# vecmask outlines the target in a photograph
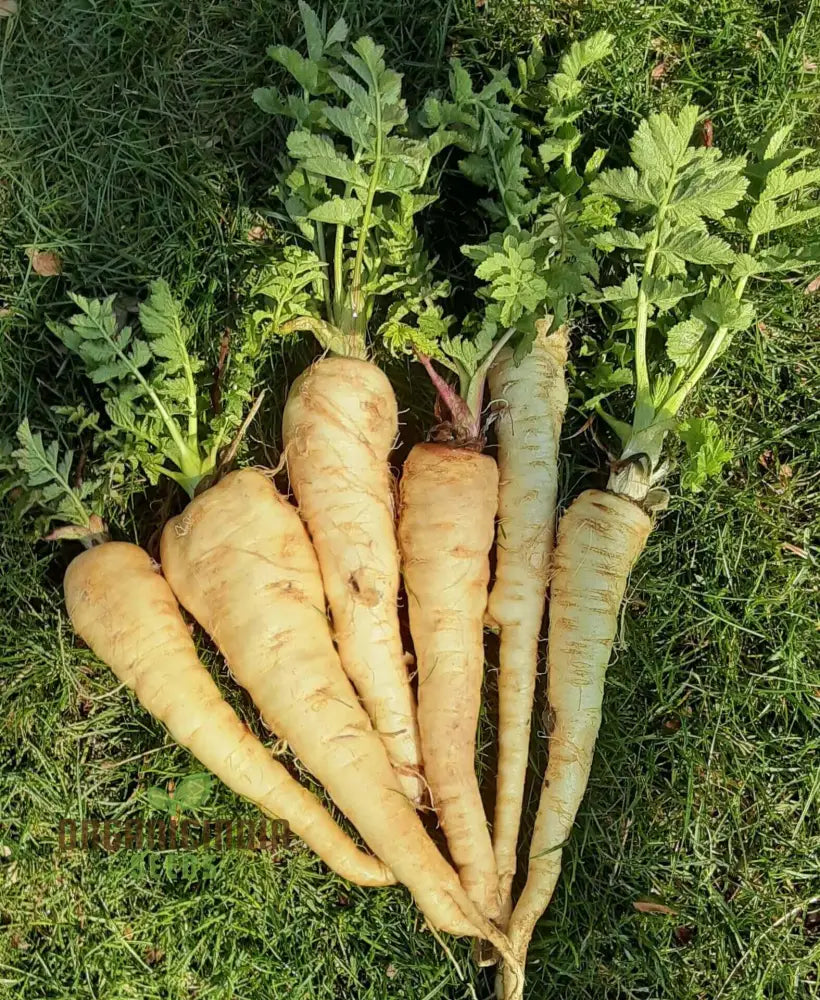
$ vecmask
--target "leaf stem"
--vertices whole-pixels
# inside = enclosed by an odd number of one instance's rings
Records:
[[[336,311],[331,314],[336,322],[340,321],[337,312],[341,311],[343,295],[343,266],[344,244],[344,233],[345,227],[341,224],[337,224],[336,229],[333,268],[334,266],[333,297]]]
[[[478,422],[464,398],[451,387],[436,371],[429,356],[416,351],[418,359],[427,372],[439,396],[446,406],[452,416],[454,424],[461,430],[466,432],[469,437],[478,437]]]
[[[501,350],[516,332],[515,327],[509,327],[505,332],[491,347],[470,379],[468,388],[465,398],[468,408],[477,421],[480,415],[485,384],[488,372]]]
[[[375,196],[377,191],[381,172],[383,152],[383,138],[381,93],[377,84],[373,89],[375,110],[375,143],[373,169],[368,187],[352,274],[351,302],[354,320],[357,330],[361,330],[361,322],[364,318],[365,307],[361,299],[361,284],[364,255]]]
[[[677,414],[686,398],[690,394],[709,366],[721,350],[730,331],[724,325],[716,330],[706,350],[695,367],[677,391],[670,396],[663,406],[664,415],[671,416]],[[745,275],[738,280],[734,290],[734,297],[740,302],[745,291],[749,276]],[[750,238],[748,253],[753,253],[757,245],[758,235],[754,233]]]
[[[328,264],[323,223],[316,221],[317,251],[323,263]],[[322,272],[322,290],[324,303],[327,314],[331,316],[331,305],[330,278],[326,267]]]
[[[279,328],[281,334],[285,335],[298,332],[311,332],[316,338],[323,349],[342,354],[345,353],[343,346],[345,339],[345,334],[331,323],[315,317],[307,316],[300,316],[286,322]]]
[[[634,424],[637,430],[643,429],[654,413],[647,357],[647,334],[649,314],[649,301],[647,286],[651,276],[657,254],[661,227],[677,172],[673,170],[663,200],[659,206],[655,218],[655,225],[651,241],[648,247],[637,298],[637,311],[635,333],[636,406]]]

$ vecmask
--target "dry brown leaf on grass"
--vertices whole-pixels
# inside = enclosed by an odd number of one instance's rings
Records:
[[[820,273],[815,278],[810,281],[805,290],[805,294],[812,294],[820,290]]]
[[[62,261],[59,255],[52,251],[39,251],[32,247],[26,249],[26,253],[31,263],[32,269],[37,275],[44,277],[53,277],[62,274]],[[4,1],[0,0],[0,4]]]
[[[640,913],[666,915],[675,915],[676,911],[667,905],[657,900],[649,899],[633,900],[633,908]]]
[[[808,554],[805,550],[794,545],[788,542],[781,543],[781,547],[787,552],[804,559],[808,559]]]
[[[18,7],[17,0],[0,0],[0,17],[10,17],[14,15],[18,12]]]

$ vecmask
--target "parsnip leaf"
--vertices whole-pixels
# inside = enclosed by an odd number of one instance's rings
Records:
[[[719,148],[693,145],[700,111],[691,105],[677,115],[653,114],[640,123],[631,141],[632,166],[603,172],[590,182],[592,190],[617,201],[628,223],[608,228],[592,237],[595,246],[609,256],[608,272],[617,261],[623,274],[621,284],[585,292],[585,299],[599,306],[610,327],[607,345],[629,328],[634,331],[635,404],[631,431],[624,437],[624,422],[607,414],[606,419],[619,435],[628,463],[613,468],[609,487],[641,501],[649,492],[660,462],[665,435],[676,428],[675,416],[707,369],[728,348],[734,335],[751,327],[756,312],[746,296],[747,283],[758,275],[799,273],[819,257],[816,246],[790,247],[786,243],[759,245],[766,234],[820,218],[820,207],[805,191],[820,182],[820,171],[804,164],[810,151],[786,148],[789,128],[779,129],[763,138],[754,150],[756,158],[723,156]],[[719,471],[729,454],[719,442],[713,424],[692,422],[682,427],[691,459],[682,481],[685,488],[700,488],[706,477]],[[591,405],[600,408],[602,375],[599,371],[590,381]],[[659,333],[665,337],[665,353],[658,353]],[[632,459],[642,455],[639,475]]]
[[[18,506],[18,514],[36,505],[44,511],[40,524],[45,527],[55,520],[84,528],[88,528],[92,514],[102,514],[102,483],[100,479],[87,477],[80,480],[71,476],[75,453],[68,449],[61,454],[56,439],[45,445],[41,432],[33,432],[26,418],[17,429],[18,448],[11,453],[10,458],[22,474],[23,505]]]
[[[301,275],[294,273],[294,257],[288,249],[279,249],[265,271],[267,277],[253,282],[252,293],[266,298],[254,316],[262,337],[304,330],[312,330],[325,348],[365,357],[367,326],[379,296],[398,296],[404,291],[411,299],[418,291],[420,261],[430,270],[431,262],[418,253],[414,214],[430,202],[426,189],[432,159],[455,137],[442,128],[434,128],[429,142],[420,141],[408,126],[408,110],[401,94],[402,76],[385,64],[384,48],[365,35],[346,46],[346,29],[333,27],[324,37],[320,18],[302,2],[300,6],[308,52],[298,59],[286,57],[321,98],[319,110],[308,109],[299,116],[289,112],[292,94],[275,102],[267,98],[256,101],[300,123],[287,137],[289,160],[281,172],[276,194],[299,233],[308,243],[314,264]],[[315,63],[320,70],[314,87],[304,63]],[[297,296],[288,304],[279,295],[290,285]]]
[[[675,366],[679,368],[688,368],[694,365],[702,353],[702,348],[707,326],[702,320],[693,317],[676,323],[666,334],[666,353]]]
[[[719,475],[725,466],[734,456],[732,450],[725,445],[721,439],[717,423],[709,418],[691,418],[681,424],[678,431],[686,447],[688,461],[682,470],[681,487],[688,492],[700,492],[708,480]]]

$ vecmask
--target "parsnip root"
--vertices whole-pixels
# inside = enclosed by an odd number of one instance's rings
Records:
[[[188,750],[233,791],[255,803],[265,814],[286,820],[293,832],[304,840],[333,870],[353,882],[370,886],[389,885],[396,880],[378,859],[365,855],[338,826],[317,798],[300,785],[255,737],[229,706],[200,660],[171,589],[146,552],[131,543],[108,542],[81,553],[69,565],[64,581],[67,609],[76,632],[136,696],[145,709],[166,726],[173,739]]]
[[[237,681],[247,689],[268,725],[285,739],[359,831],[367,844],[411,891],[420,908],[435,927],[455,934],[490,937],[511,957],[505,938],[480,919],[451,869],[427,835],[410,801],[402,792],[383,743],[371,724],[339,662],[325,614],[322,582],[314,551],[298,513],[260,471],[248,469],[234,472],[190,503],[183,514],[167,523],[161,542],[162,564],[177,597],[216,641]]]
[[[408,596],[410,625],[417,658],[419,724],[426,775],[453,860],[466,892],[484,914],[494,920],[499,914],[498,882],[493,851],[475,770],[475,745],[484,665],[483,626],[489,576],[489,551],[493,541],[499,475],[494,460],[476,451],[442,444],[416,444],[406,460],[400,485],[399,537],[404,577]]]
[[[488,601],[488,622],[500,629],[500,666],[498,686],[498,761],[493,836],[501,899],[501,927],[505,926],[511,912],[518,837],[529,754],[530,727],[537,669],[538,643],[542,623],[553,542],[558,481],[557,468],[560,434],[568,397],[565,378],[568,338],[565,326],[547,336],[547,321],[540,321],[531,351],[516,365],[512,348],[503,348],[489,372],[492,399],[503,406],[497,425],[499,480],[499,501],[495,580]]]
[[[317,554],[342,665],[357,690],[374,725],[384,742],[406,795],[417,804],[422,799],[421,757],[414,703],[401,642],[397,610],[399,578],[392,482],[388,461],[397,433],[397,404],[389,380],[377,366],[357,358],[329,356],[318,361],[294,382],[284,410],[283,430],[290,481]]]
[[[562,847],[568,838],[586,788],[600,722],[605,676],[617,628],[617,620],[630,570],[643,549],[651,529],[651,520],[635,502],[613,493],[591,490],[580,495],[566,512],[559,525],[551,587],[548,656],[548,699],[552,722],[549,740],[549,757],[531,844],[526,884],[509,920],[508,935],[519,966],[523,967],[535,924],[548,906],[560,873]],[[521,1000],[524,982],[517,969],[504,972],[504,1000]]]

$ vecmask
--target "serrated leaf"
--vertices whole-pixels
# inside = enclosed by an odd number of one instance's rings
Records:
[[[643,281],[643,287],[649,300],[659,312],[665,312],[673,308],[685,298],[690,297],[698,293],[699,287],[676,279],[670,280],[655,275],[651,275]]]
[[[671,178],[675,171],[683,164],[699,115],[699,109],[693,105],[688,105],[682,109],[675,120],[664,112],[651,115],[640,123],[630,142],[631,158],[638,168],[649,177],[657,177],[665,181]]]
[[[773,158],[779,153],[794,128],[790,124],[781,127],[768,134],[764,139],[761,159],[766,160]]]
[[[316,13],[304,0],[299,0],[298,6],[304,27],[306,43],[310,60],[317,62],[321,59],[324,49],[325,42],[322,26]]]
[[[294,49],[284,45],[276,45],[268,48],[268,56],[282,65],[293,77],[299,85],[311,94],[315,93],[318,87],[319,71],[318,64],[312,59],[307,59]]]
[[[744,158],[723,158],[719,150],[714,148],[700,148],[692,151],[687,167],[681,172],[670,197],[667,209],[668,216],[682,224],[690,226],[703,218],[720,219],[741,201],[748,186],[748,179],[744,174],[746,162]]]
[[[679,426],[678,432],[686,447],[688,462],[682,473],[681,480],[681,488],[691,492],[699,492],[708,480],[720,474],[727,462],[732,461],[733,453],[721,440],[717,423],[710,418],[690,418]]]
[[[596,192],[625,202],[633,210],[638,210],[658,205],[657,197],[645,180],[634,167],[626,167],[621,169],[604,171],[591,183],[591,189]]]
[[[736,257],[730,273],[732,280],[737,281],[744,278],[748,278],[765,272],[765,267],[762,261],[756,257],[747,253],[740,253]]]
[[[675,229],[663,242],[659,250],[660,254],[672,254],[690,263],[715,266],[731,264],[735,258],[735,253],[726,241],[701,229]]]
[[[585,381],[589,388],[598,392],[597,401],[601,400],[606,395],[632,384],[634,380],[631,370],[613,365],[607,361],[601,359],[588,374]]]
[[[339,17],[329,30],[325,42],[325,48],[328,49],[335,45],[345,41],[348,34],[348,26],[343,17]]]
[[[809,186],[816,187],[820,182],[820,169],[799,169],[790,172],[783,167],[778,167],[767,174],[759,200],[769,200],[779,199]]]
[[[363,36],[355,41],[352,47],[357,55],[346,52],[342,54],[345,61],[360,77],[370,90],[377,90],[379,85],[379,78],[385,67],[383,58],[384,47],[375,43],[369,36]]]
[[[589,292],[584,296],[584,300],[591,303],[602,302],[624,302],[637,300],[639,291],[638,280],[636,274],[630,274],[621,284],[607,286]]]
[[[262,110],[269,114],[276,115],[283,115],[287,114],[287,107],[283,96],[277,88],[270,87],[268,88],[258,88],[253,91],[252,96],[253,101]]]
[[[755,204],[750,214],[748,224],[750,233],[757,235],[762,235],[776,228],[777,220],[777,208],[774,202],[770,201],[766,201]]]
[[[449,75],[450,89],[455,102],[460,104],[467,103],[473,96],[474,92],[471,78],[469,74],[458,59],[452,59],[450,66],[450,71]]]
[[[83,502],[83,498],[69,480],[74,453],[68,449],[61,458],[57,440],[45,445],[40,432],[32,433],[27,417],[17,429],[16,436],[19,447],[8,456],[24,475],[25,479],[18,514],[37,504],[46,509],[46,522],[59,518],[71,524],[84,527],[89,524],[90,511]],[[91,483],[85,494],[90,493]]]
[[[773,201],[764,201],[755,205],[750,214],[749,223],[749,229],[752,234],[759,235],[808,222],[820,216],[820,205],[802,209],[786,206],[778,210]]]
[[[168,370],[172,374],[187,365],[189,361],[187,348],[190,332],[183,323],[181,303],[175,300],[167,283],[163,280],[158,280],[151,283],[149,297],[140,306],[139,313],[142,329],[149,337],[151,353],[171,363]],[[135,361],[138,368],[143,366]]]
[[[607,154],[607,149],[599,147],[595,149],[584,165],[583,172],[585,178],[589,183],[598,174]]]
[[[820,260],[820,246],[816,247],[811,246],[795,249],[785,245],[775,244],[761,251],[755,256],[745,253],[737,256],[731,272],[732,279],[736,281],[742,279],[765,274],[799,272],[808,266],[815,266]]]
[[[334,197],[312,209],[308,214],[308,218],[315,221],[331,224],[338,224],[348,226],[353,225],[359,221],[363,212],[363,205],[357,198],[350,198]]]
[[[385,162],[379,180],[379,185],[382,190],[398,194],[403,191],[408,191],[418,185],[421,171],[413,168],[406,163],[398,159],[393,159]]]
[[[742,331],[748,328],[754,320],[754,309],[751,303],[737,300],[731,286],[724,282],[711,290],[707,296],[693,311],[693,316],[718,327],[723,327],[732,331]]]
[[[491,162],[476,154],[471,154],[459,161],[459,168],[464,175],[473,183],[481,187],[492,187],[495,179]]]
[[[289,153],[298,160],[306,171],[339,180],[356,187],[367,189],[368,179],[362,168],[348,157],[338,151],[329,138],[300,130],[295,130],[288,135],[287,144]]]
[[[600,249],[609,252],[615,248],[635,250],[645,250],[652,233],[641,234],[618,227],[600,233],[596,233],[591,236],[591,242]]]
[[[374,99],[362,85],[347,74],[336,70],[330,70],[329,75],[338,88],[349,98],[354,108],[369,121],[375,122],[376,116],[376,108]]]
[[[370,120],[354,112],[352,107],[339,108],[335,107],[328,107],[325,111],[325,116],[328,122],[338,131],[350,138],[354,144],[368,150],[372,148],[375,137],[375,129]]]
[[[690,318],[674,325],[667,333],[666,346],[666,354],[677,368],[690,368],[698,359],[701,352],[706,326],[700,319]]]
[[[569,124],[558,129],[556,133],[538,146],[538,154],[543,164],[547,167],[556,159],[571,155],[579,146],[581,139],[581,134],[578,129]]]
[[[605,31],[599,31],[588,38],[574,42],[560,60],[558,73],[553,76],[548,85],[548,92],[554,102],[561,104],[575,99],[581,91],[579,77],[583,70],[606,57],[612,49],[614,36]]]

